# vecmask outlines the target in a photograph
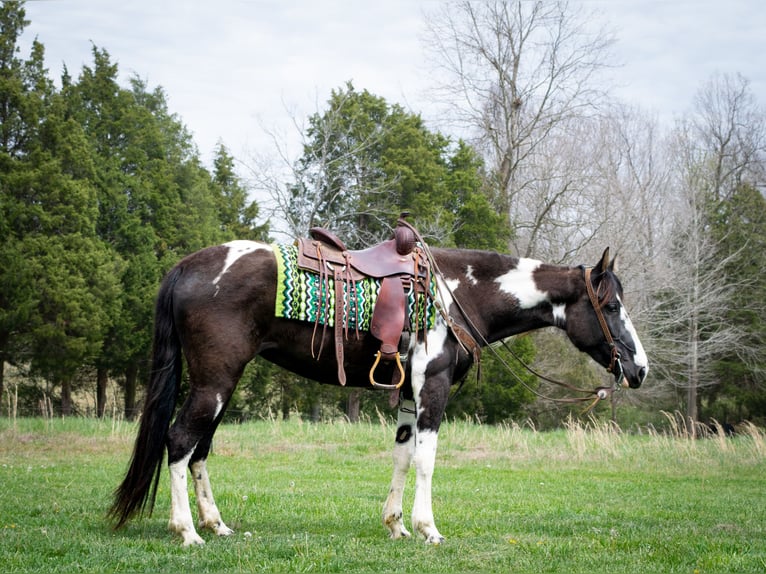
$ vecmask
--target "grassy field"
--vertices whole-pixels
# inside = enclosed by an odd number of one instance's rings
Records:
[[[548,433],[510,426],[492,427],[452,421],[442,428],[434,485],[434,508],[438,527],[448,540],[440,546],[427,546],[419,539],[389,541],[379,516],[390,476],[390,451],[394,428],[385,424],[319,424],[265,421],[221,427],[209,462],[214,490],[225,520],[237,534],[221,540],[204,531],[205,547],[185,548],[166,531],[169,503],[167,472],[163,474],[155,514],[114,533],[103,517],[126,466],[136,428],[131,423],[77,419],[0,420],[0,570],[5,572],[381,572],[678,573],[761,573],[766,571],[766,435],[754,429],[738,437],[697,440],[664,434],[625,435],[601,425],[572,424],[565,430]],[[410,508],[414,477],[405,495],[405,508]]]

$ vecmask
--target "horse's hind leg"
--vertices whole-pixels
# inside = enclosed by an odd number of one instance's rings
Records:
[[[224,409],[239,378],[241,371],[227,377],[225,369],[219,365],[219,369],[209,368],[202,372],[191,360],[189,366],[191,391],[168,433],[168,457],[171,485],[171,514],[168,528],[182,537],[184,545],[205,543],[195,530],[190,507],[186,474],[187,468],[191,470],[199,514],[199,526],[212,529],[217,535],[228,535],[233,532],[223,521],[214,500],[206,465],[206,461],[214,433],[223,415]]]
[[[198,511],[198,527],[210,529],[219,536],[230,536],[234,531],[224,523],[219,510],[215,502],[208,474],[206,462],[210,447],[211,433],[210,439],[199,445],[192,457],[190,465],[197,503]]]

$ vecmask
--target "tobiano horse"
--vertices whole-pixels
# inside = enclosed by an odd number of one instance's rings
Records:
[[[187,488],[187,468],[194,484],[199,526],[222,536],[232,535],[215,503],[207,469],[207,460],[213,436],[246,364],[258,355],[306,378],[338,385],[338,364],[332,352],[311,356],[318,336],[329,350],[335,343],[331,332],[319,331],[310,322],[276,317],[277,273],[276,246],[248,241],[236,241],[202,250],[183,259],[163,279],[156,304],[151,371],[137,437],[127,474],[116,490],[110,515],[118,529],[135,515],[152,509],[166,449],[168,459],[171,501],[169,530],[181,536],[184,545],[204,544],[194,525]],[[438,544],[444,540],[434,521],[431,493],[438,434],[452,385],[464,378],[476,356],[456,333],[467,333],[481,347],[530,330],[551,326],[564,330],[575,346],[614,373],[615,381],[637,389],[647,376],[648,364],[646,355],[623,302],[623,290],[607,251],[594,267],[566,267],[484,251],[434,248],[431,253],[443,311],[428,329],[410,340],[404,383],[400,390],[397,426],[393,451],[393,475],[381,518],[392,539],[411,536],[403,519],[403,496],[407,473],[414,463],[416,475],[410,525],[427,543]],[[369,386],[368,377],[379,342],[368,331],[345,339],[344,367],[349,386]],[[182,372],[182,354],[188,366],[189,391],[172,424]]]

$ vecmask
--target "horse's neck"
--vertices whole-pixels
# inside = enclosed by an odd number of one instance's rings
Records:
[[[444,263],[439,263],[446,280],[452,284],[454,296],[470,319],[471,327],[479,331],[482,337],[489,343],[517,334],[549,326],[562,327],[566,303],[575,300],[583,287],[576,269],[545,264],[535,260],[517,258],[488,252],[456,250],[444,252],[440,258]]]

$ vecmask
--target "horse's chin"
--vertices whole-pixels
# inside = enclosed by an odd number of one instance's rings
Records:
[[[622,382],[622,386],[625,388],[637,389],[641,387],[642,384],[645,379],[645,370],[643,369],[636,375],[626,375]]]

